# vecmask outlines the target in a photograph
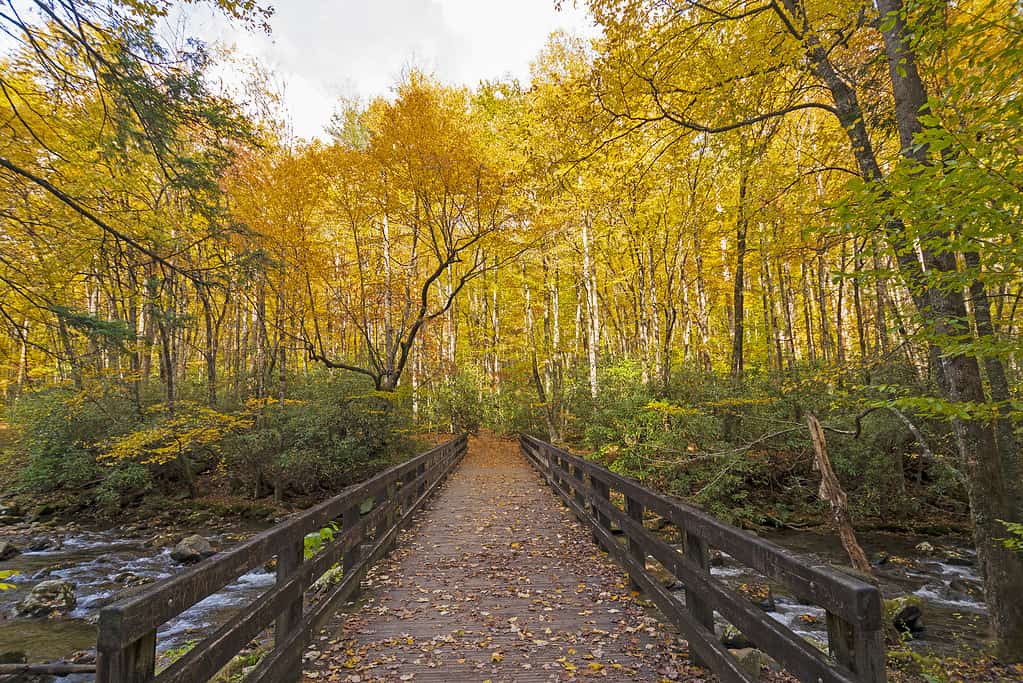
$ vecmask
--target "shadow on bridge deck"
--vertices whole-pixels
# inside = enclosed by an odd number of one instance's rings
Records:
[[[710,674],[689,664],[683,643],[630,593],[624,573],[594,543],[520,454],[516,443],[485,436],[471,440],[465,460],[433,498],[390,556],[370,571],[359,606],[340,616],[315,640],[306,655],[306,681],[544,681],[591,677],[633,681],[706,680]]]

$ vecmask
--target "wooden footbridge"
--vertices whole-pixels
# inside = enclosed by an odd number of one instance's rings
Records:
[[[98,683],[193,682],[209,680],[273,627],[272,649],[235,681],[542,681],[600,678],[643,681],[708,680],[749,682],[762,678],[837,683],[885,681],[880,594],[873,585],[809,561],[723,523],[693,507],[544,442],[524,436],[519,443],[461,436],[368,480],[144,592],[101,610],[96,674]],[[156,673],[157,632],[161,625],[249,571],[276,558],[277,582],[244,610],[166,669]],[[709,548],[716,548],[827,612],[828,652],[806,641],[709,574]],[[757,671],[722,646],[714,632],[715,613],[740,631],[780,666]],[[304,559],[303,538],[335,521],[340,531],[317,555]],[[318,600],[306,594],[313,582],[339,562],[344,577]],[[669,574],[686,590],[670,591],[663,583]],[[655,519],[681,542],[650,528]]]

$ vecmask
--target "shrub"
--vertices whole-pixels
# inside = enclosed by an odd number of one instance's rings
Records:
[[[283,404],[270,400],[250,403],[248,411],[254,422],[252,428],[227,438],[222,445],[224,466],[239,486],[255,494],[264,492],[264,485],[272,485],[281,493],[290,492],[306,494],[322,490],[333,490],[362,479],[408,455],[413,449],[407,434],[410,429],[410,419],[404,399],[399,395],[376,392],[365,379],[321,370],[295,380],[291,387],[291,397]]]
[[[440,384],[432,391],[428,419],[432,424],[445,427],[449,426],[456,432],[464,431],[475,434],[483,423],[485,410],[477,384],[477,380],[464,373],[460,373]]]
[[[130,404],[123,395],[111,392],[74,391],[63,388],[51,388],[24,396],[11,407],[10,420],[19,433],[13,450],[26,464],[20,475],[21,484],[29,491],[41,492],[80,487],[102,477],[102,470],[96,463],[97,443],[132,426],[137,418],[130,413]]]
[[[150,492],[154,487],[153,477],[150,471],[146,466],[136,463],[129,462],[118,465],[110,469],[105,479],[98,487],[95,495],[97,503],[102,507],[108,510],[115,510],[132,499]]]

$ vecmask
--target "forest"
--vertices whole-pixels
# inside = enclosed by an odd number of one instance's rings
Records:
[[[281,90],[271,71],[196,40],[170,42],[158,26],[182,4],[170,0],[3,0],[0,8],[0,483],[0,518],[117,520],[179,506],[275,513],[303,506],[415,453],[427,433],[535,434],[758,533],[845,528],[915,539],[959,538],[974,551],[986,611],[967,670],[1023,661],[1023,479],[1021,475],[1023,236],[1023,17],[1019,3],[1001,0],[585,0],[599,33],[593,40],[555,32],[534,60],[529,81],[497,78],[464,88],[410,66],[385,94],[340,100],[322,139],[295,137]],[[892,648],[889,657],[928,680],[993,680],[952,671],[950,654]],[[257,0],[211,0],[206,4],[249,32],[273,32],[273,8]],[[818,452],[825,443],[838,491],[825,492]],[[236,88],[208,77],[224,65],[244,75]],[[868,572],[878,559],[860,552],[842,560]]]

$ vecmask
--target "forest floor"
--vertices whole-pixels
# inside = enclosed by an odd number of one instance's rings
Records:
[[[401,539],[395,551],[369,573],[358,610],[340,615],[306,654],[306,681],[545,681],[597,677],[625,681],[700,681],[712,678],[708,672],[690,664],[685,641],[659,623],[656,613],[628,587],[624,572],[592,542],[589,534],[539,479],[512,442],[485,435],[471,440],[468,455]],[[770,680],[793,680],[771,671]]]

